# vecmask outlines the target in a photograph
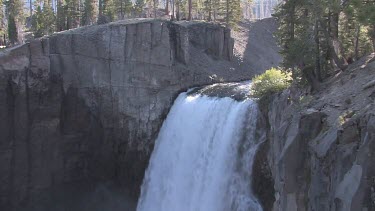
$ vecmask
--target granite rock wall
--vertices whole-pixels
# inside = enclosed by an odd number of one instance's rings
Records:
[[[160,20],[141,19],[123,21],[102,25],[84,27],[55,34],[0,53],[0,210],[95,210],[92,205],[82,204],[84,200],[94,204],[87,194],[98,192],[100,199],[115,200],[111,192],[116,192],[122,201],[126,201],[123,196],[127,196],[134,205],[120,204],[111,210],[133,209],[138,196],[145,169],[158,131],[173,101],[179,92],[188,88],[223,81],[236,81],[248,78],[245,72],[229,72],[227,68],[216,64],[229,64],[233,56],[233,40],[230,36],[230,31],[221,26],[204,23],[172,22]]]

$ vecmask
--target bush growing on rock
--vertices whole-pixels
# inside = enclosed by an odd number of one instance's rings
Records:
[[[282,71],[275,68],[271,68],[264,73],[260,75],[255,76],[252,80],[252,88],[251,93],[253,97],[259,98],[273,94],[281,91],[289,87],[291,82],[291,78],[290,74],[283,72]]]

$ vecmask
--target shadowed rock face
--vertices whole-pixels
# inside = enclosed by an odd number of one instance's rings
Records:
[[[261,122],[260,128],[267,130],[266,138],[259,149],[254,162],[253,189],[263,206],[264,210],[334,210],[338,211],[357,210],[375,210],[375,103],[372,97],[375,87],[363,89],[363,85],[369,83],[374,77],[375,62],[364,64],[361,60],[349,67],[348,71],[330,79],[329,83],[323,84],[325,90],[309,95],[305,95],[303,90],[293,87],[269,98],[269,102],[260,106],[265,121]]]
[[[272,200],[268,194],[266,204],[273,204],[268,210],[292,210],[374,210],[374,164],[375,160],[373,154],[375,144],[374,133],[375,117],[372,109],[364,110],[361,114],[346,123],[340,128],[327,124],[326,118],[329,114],[313,109],[297,112],[288,101],[289,93],[285,93],[274,98],[269,107],[268,117],[270,126],[268,137],[269,145],[267,150],[262,152],[268,155],[268,170],[264,175],[273,174],[275,196]]]
[[[139,189],[158,130],[174,99],[179,92],[188,88],[220,81],[236,81],[250,78],[248,73],[228,70],[233,50],[233,40],[230,36],[230,31],[220,26],[201,23],[175,23],[157,20],[132,20],[97,26],[85,27],[52,35],[9,50],[0,55],[0,210],[96,210],[106,203],[111,204],[111,210],[132,210],[139,193]],[[198,56],[201,60],[190,59]]]

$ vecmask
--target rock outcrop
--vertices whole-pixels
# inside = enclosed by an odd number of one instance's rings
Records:
[[[140,187],[157,132],[174,99],[180,91],[195,86],[222,81],[237,81],[249,78],[250,73],[233,70],[229,61],[233,56],[233,40],[230,36],[230,31],[221,26],[203,23],[171,22],[159,20],[129,20],[102,25],[86,27],[55,34],[0,53],[0,210],[100,210],[105,202],[114,206],[105,207],[109,210],[132,210],[138,196]],[[129,205],[125,199],[123,195],[129,195]],[[95,192],[94,201],[89,197]]]
[[[260,148],[258,153],[255,167],[254,190],[266,210],[335,210],[340,211],[375,210],[375,102],[371,94],[375,92],[374,87],[363,90],[363,85],[370,83],[375,75],[375,62],[369,63],[365,69],[358,69],[364,61],[359,61],[339,76],[334,77],[328,82],[322,85],[322,91],[311,95],[304,95],[300,88],[292,88],[272,97],[269,103],[262,107],[263,115],[267,121],[263,125],[267,130],[267,139]]]

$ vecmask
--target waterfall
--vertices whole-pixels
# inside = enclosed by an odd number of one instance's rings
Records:
[[[183,92],[176,100],[161,128],[145,175],[137,208],[138,211],[228,211],[232,210],[239,211],[257,211],[262,209],[251,190],[251,175],[253,159],[257,146],[255,139],[256,120],[258,111],[256,103],[250,99],[239,102],[227,97],[223,98],[216,98],[199,95],[189,95]]]

